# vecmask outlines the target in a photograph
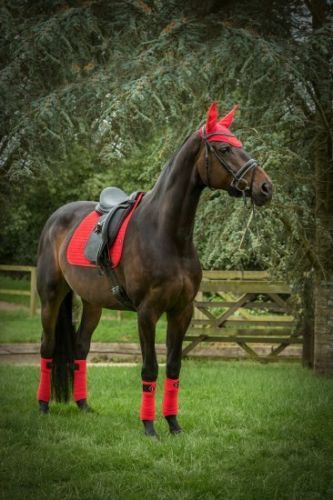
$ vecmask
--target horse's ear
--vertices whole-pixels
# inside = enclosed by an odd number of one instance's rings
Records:
[[[206,125],[206,129],[207,133],[214,130],[216,123],[217,123],[218,113],[217,103],[213,102],[210,106],[208,111],[207,114]]]
[[[231,125],[233,121],[235,112],[240,108],[239,104],[238,104],[234,106],[231,111],[222,118],[218,123],[228,128],[230,128]]]

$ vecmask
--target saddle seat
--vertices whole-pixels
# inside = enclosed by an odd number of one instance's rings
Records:
[[[119,188],[115,187],[107,187],[100,193],[100,197],[99,202],[96,207],[96,211],[102,214],[106,214],[110,212],[113,208],[122,203],[133,199],[133,195],[135,195],[138,193],[134,193],[130,196]]]

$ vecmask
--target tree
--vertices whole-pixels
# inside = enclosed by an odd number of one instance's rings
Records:
[[[0,123],[2,138],[0,146],[0,187],[5,203],[0,215],[3,235],[7,243],[0,250],[0,259],[34,258],[31,250],[44,220],[57,205],[76,198],[95,198],[103,186],[115,183],[128,190],[149,189],[164,163],[187,134],[198,127],[210,102],[216,99],[226,111],[237,101],[242,104],[235,129],[249,151],[265,166],[273,178],[275,188],[274,203],[266,210],[257,213],[243,239],[248,214],[240,203],[223,194],[206,192],[201,201],[196,228],[196,237],[204,267],[270,269],[272,273],[288,278],[300,292],[304,287],[304,273],[316,275],[317,319],[325,309],[326,326],[316,324],[316,342],[315,367],[321,370],[331,364],[328,326],[331,319],[328,311],[332,270],[330,256],[332,244],[332,165],[331,161],[332,115],[330,80],[332,68],[332,22],[328,0],[276,0],[183,2],[153,0],[105,1],[35,1],[16,0],[4,2],[2,9],[3,41],[0,56],[4,67],[0,75],[0,93],[4,110]],[[17,247],[14,225],[20,226],[20,232],[29,232],[29,219],[22,216],[29,212],[38,223],[25,252],[11,251]],[[41,196],[38,189],[44,182],[45,192]],[[308,326],[314,318],[307,317]]]
[[[311,12],[313,32],[313,46],[312,57],[317,69],[315,78],[311,78],[309,83],[312,87],[312,93],[315,106],[315,140],[314,159],[316,178],[315,184],[316,188],[315,215],[316,220],[315,247],[321,266],[316,269],[315,282],[315,330],[314,367],[316,371],[333,374],[333,117],[332,100],[333,96],[332,79],[332,58],[333,48],[332,35],[329,31],[329,22],[332,21],[331,3],[324,0],[309,0],[307,4]]]

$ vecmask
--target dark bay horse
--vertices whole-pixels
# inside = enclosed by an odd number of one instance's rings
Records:
[[[240,142],[229,130],[235,109],[218,121],[217,107],[214,102],[208,111],[206,123],[189,137],[163,169],[154,187],[145,195],[135,211],[127,230],[122,259],[115,271],[117,278],[137,311],[139,336],[142,353],[142,398],[140,415],[147,435],[155,436],[154,422],[155,414],[155,389],[158,372],[158,366],[155,349],[155,325],[164,312],[167,317],[167,358],[164,390],[163,413],[173,434],[182,430],[177,422],[179,380],[183,339],[192,317],[193,301],[199,288],[202,275],[200,263],[193,242],[193,231],[196,211],[200,196],[205,187],[225,190],[232,196],[249,196],[255,205],[262,205],[272,198],[272,184],[270,178],[244,150]],[[91,337],[100,320],[102,308],[121,309],[121,305],[112,293],[107,275],[99,273],[98,269],[71,265],[66,258],[66,249],[74,230],[85,216],[95,209],[96,202],[81,201],[70,203],[58,209],[47,221],[40,239],[38,259],[38,290],[41,300],[41,315],[43,331],[41,346],[41,376],[38,394],[40,413],[48,413],[51,388],[57,400],[68,400],[68,377],[72,376],[74,398],[80,409],[88,411],[86,381],[86,360],[90,347]],[[81,322],[77,332],[73,329],[71,311],[73,290],[81,297],[83,305]]]

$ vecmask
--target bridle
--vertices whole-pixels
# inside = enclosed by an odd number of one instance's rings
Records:
[[[210,181],[209,176],[209,168],[210,164],[209,159],[209,153],[213,153],[219,162],[222,167],[232,176],[230,187],[234,188],[242,193],[245,205],[246,205],[246,192],[248,191],[252,192],[252,188],[254,180],[255,172],[256,166],[257,168],[257,163],[254,159],[250,159],[244,163],[237,172],[234,171],[222,156],[221,156],[213,145],[209,143],[208,138],[218,134],[215,132],[206,135],[206,130],[204,126],[202,129],[202,138],[205,144],[205,157],[206,179],[207,186],[211,189]],[[250,186],[244,177],[249,171],[253,171]]]

